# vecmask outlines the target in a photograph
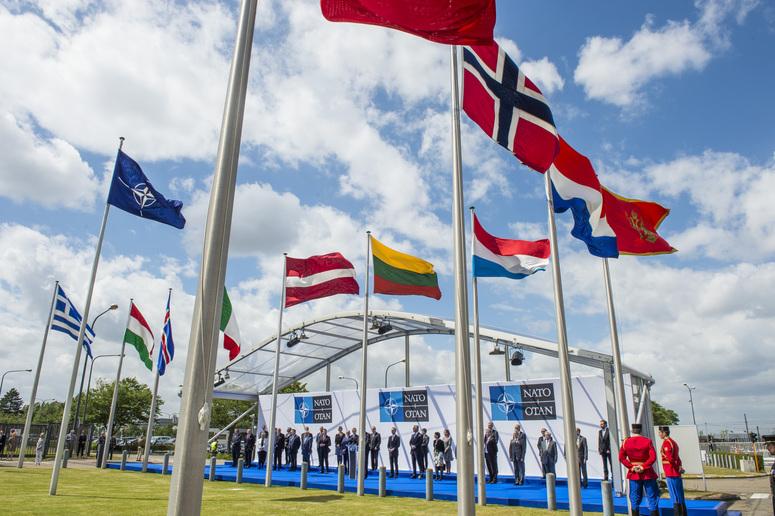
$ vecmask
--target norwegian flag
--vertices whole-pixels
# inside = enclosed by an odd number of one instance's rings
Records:
[[[519,68],[494,41],[490,45],[464,47],[464,84],[463,107],[465,112],[486,133],[495,141],[510,151],[526,165],[541,173],[548,169],[559,149],[558,135],[549,105],[540,90]]]

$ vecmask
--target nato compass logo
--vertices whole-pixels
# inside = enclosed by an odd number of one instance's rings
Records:
[[[140,183],[131,189],[135,202],[139,205],[140,209],[143,209],[151,206],[156,203],[156,199],[153,193],[149,187],[146,183]]]
[[[379,394],[380,412],[380,422],[429,422],[428,397],[427,389],[412,389],[414,390],[382,391]]]
[[[332,423],[332,404],[331,395],[322,395],[320,396],[294,396],[294,420],[295,424],[309,423],[313,424]]]
[[[557,419],[554,391],[554,386],[551,382],[541,384],[507,385],[489,386],[492,419],[513,421],[528,420],[552,420]]]

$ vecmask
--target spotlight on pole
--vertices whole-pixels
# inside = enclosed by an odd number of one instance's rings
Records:
[[[379,317],[372,317],[372,323],[370,329],[373,330],[377,330],[379,329],[381,325],[381,321]]]
[[[290,348],[296,345],[300,342],[301,339],[295,331],[291,334],[291,335],[287,343],[287,347]]]
[[[512,354],[511,359],[511,365],[514,366],[519,366],[523,364],[524,359],[524,355],[519,349]]]

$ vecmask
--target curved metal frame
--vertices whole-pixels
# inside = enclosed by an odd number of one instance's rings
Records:
[[[363,311],[345,311],[306,321],[286,329],[282,334],[282,339],[287,342],[289,335],[302,330],[353,341],[351,346],[340,349],[327,358],[294,354],[288,351],[281,351],[283,355],[298,356],[315,360],[318,362],[291,377],[286,376],[282,378],[279,388],[306,377],[350,354],[361,349],[362,340],[330,332],[321,332],[314,329],[314,324],[325,323],[334,324],[336,320],[347,319],[361,323],[363,316]],[[378,310],[369,310],[369,317],[389,319],[394,328],[402,323],[418,323],[406,329],[395,329],[386,334],[372,336],[368,341],[369,346],[386,340],[413,335],[452,335],[456,332],[454,321],[418,314],[402,312]],[[551,341],[480,326],[480,341],[497,343],[548,356],[557,357],[557,344]],[[605,370],[614,362],[610,355],[580,348],[569,348],[569,361]],[[266,338],[250,351],[240,356],[216,372],[216,376],[228,370],[233,373],[249,356],[261,351],[274,353],[275,335]],[[622,371],[640,379],[648,385],[653,385],[654,381],[650,375],[624,365]],[[246,398],[243,394],[226,391],[219,391],[216,386],[213,396],[217,398]],[[256,394],[265,394],[271,390],[270,386]],[[242,374],[262,374],[257,372],[238,371]],[[473,326],[468,330],[473,335]],[[315,345],[322,347],[332,347],[319,344]]]

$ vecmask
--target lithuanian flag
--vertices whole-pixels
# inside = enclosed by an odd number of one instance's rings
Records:
[[[397,295],[417,295],[440,299],[441,295],[436,274],[431,263],[416,257],[393,250],[371,236],[371,243],[374,272],[374,293]]]

